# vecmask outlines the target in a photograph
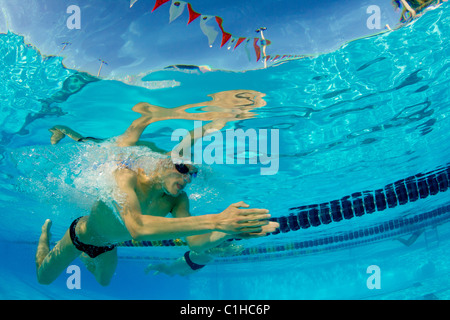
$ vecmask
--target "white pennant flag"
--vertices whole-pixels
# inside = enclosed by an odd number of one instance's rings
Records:
[[[135,3],[139,0],[130,0],[130,9]]]
[[[232,46],[234,46],[235,45],[237,41],[237,37],[234,36],[233,35],[228,43],[227,49],[230,50]]]
[[[169,23],[170,23],[179,17],[183,12],[187,3],[184,1],[172,0],[172,3],[170,9],[170,19]]]
[[[250,39],[247,39],[245,42],[245,43],[244,47],[249,61],[251,61],[251,56],[250,52],[248,48],[248,45],[250,41]]]
[[[215,22],[215,16],[211,16],[203,15],[201,17],[200,23],[200,27],[203,33],[208,37],[209,45],[211,48],[218,34],[218,31],[215,30],[214,27],[210,26],[207,25],[207,22],[212,19],[214,19]]]

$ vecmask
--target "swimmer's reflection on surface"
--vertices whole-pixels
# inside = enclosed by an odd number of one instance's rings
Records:
[[[124,133],[116,139],[117,146],[123,147],[133,145],[142,146],[146,146],[159,153],[167,153],[167,151],[160,149],[152,141],[141,141],[139,140],[145,128],[151,124],[159,121],[179,119],[188,120],[211,121],[202,127],[202,137],[207,130],[221,130],[228,122],[240,121],[253,118],[258,115],[253,110],[266,106],[266,102],[263,98],[265,94],[252,90],[230,90],[209,95],[213,100],[191,104],[184,105],[174,108],[166,108],[143,102],[136,105],[131,109],[142,116],[133,122]],[[51,140],[51,144],[56,144],[62,139],[67,136],[77,141],[88,141],[101,142],[107,139],[94,138],[90,136],[86,137],[66,126],[57,125],[50,129],[52,133]],[[193,132],[190,132],[190,141],[187,136],[182,143],[190,143],[191,145],[195,142]],[[195,113],[187,111],[195,109]]]
[[[113,173],[120,197],[112,200],[111,206],[100,200],[95,203],[89,215],[76,219],[59,242],[50,250],[50,232],[51,222],[48,218],[43,225],[36,254],[37,277],[40,284],[51,284],[59,275],[79,255],[101,285],[109,285],[117,265],[117,243],[133,239],[138,241],[149,240],[160,240],[186,237],[190,250],[173,265],[148,267],[147,271],[151,269],[170,274],[186,275],[200,269],[206,263],[212,260],[212,254],[238,253],[240,249],[227,241],[236,238],[246,239],[264,236],[276,230],[280,224],[268,220],[270,216],[267,209],[249,209],[250,206],[242,201],[232,204],[222,212],[192,217],[189,208],[189,199],[184,189],[197,173],[197,167],[188,163],[174,163],[170,157],[160,159],[155,169],[148,173],[141,167],[131,169],[127,162],[121,162]],[[228,122],[245,120],[255,117],[254,110],[265,105],[264,94],[249,90],[234,90],[212,94],[212,100],[195,104],[184,105],[173,109],[169,109],[145,103],[139,103],[132,108],[141,115],[124,133],[112,140],[117,146],[123,147],[142,145],[157,147],[148,142],[143,142],[139,140],[146,127],[152,123],[170,119],[182,119],[211,121],[203,127],[203,134],[209,129],[222,129]],[[84,137],[70,128],[62,126],[51,127],[51,143],[56,144],[66,135],[79,142],[89,140],[99,143],[103,140],[90,137]],[[198,108],[198,112],[192,113],[186,112],[192,108]],[[195,138],[191,135],[180,143]],[[165,218],[170,212],[175,219]],[[114,210],[122,221],[115,217]],[[211,208],[214,213],[218,208]]]

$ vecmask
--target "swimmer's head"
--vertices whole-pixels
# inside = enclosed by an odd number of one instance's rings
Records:
[[[146,174],[142,167],[139,171],[142,176],[147,178],[149,182],[158,187],[161,187],[165,194],[176,197],[182,193],[187,185],[192,182],[192,179],[196,177],[198,170],[193,164],[185,161],[173,161],[169,157],[164,159],[160,159],[156,169],[150,174]]]
[[[161,185],[163,190],[167,195],[176,196],[182,193],[187,185],[193,181],[191,180],[197,176],[198,170],[194,165],[187,163],[178,163],[172,162],[164,171],[161,175]]]

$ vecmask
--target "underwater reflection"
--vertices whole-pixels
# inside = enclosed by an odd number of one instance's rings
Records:
[[[139,140],[143,132],[150,124],[161,121],[179,119],[185,120],[208,121],[208,123],[202,126],[202,137],[209,130],[220,130],[224,128],[227,123],[237,121],[251,119],[257,116],[256,109],[266,106],[265,94],[254,90],[245,90],[239,89],[220,92],[208,95],[212,100],[183,105],[173,108],[167,108],[143,102],[137,104],[131,109],[141,115],[138,119],[134,120],[124,133],[116,138],[116,146],[123,147],[135,145],[140,146],[146,146],[159,153],[166,153],[168,152],[159,148],[151,141],[143,141]],[[51,144],[58,144],[66,135],[76,141],[81,142],[87,141],[100,142],[108,140],[91,136],[84,136],[71,128],[61,125],[57,125],[48,130],[52,133],[51,140]],[[190,132],[191,142],[195,142],[194,137],[192,132]]]

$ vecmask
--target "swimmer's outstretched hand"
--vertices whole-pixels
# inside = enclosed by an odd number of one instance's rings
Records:
[[[249,209],[249,205],[241,201],[240,202],[232,204],[222,212],[216,216],[216,229],[219,231],[230,234],[253,233],[259,233],[263,232],[263,227],[270,224],[268,220],[271,216],[267,209]]]
[[[267,234],[275,232],[280,226],[278,222],[276,222],[270,221],[267,225],[263,226],[261,231],[260,232],[256,232],[242,233],[235,236],[235,238],[240,239],[248,239],[262,237],[267,236]]]

